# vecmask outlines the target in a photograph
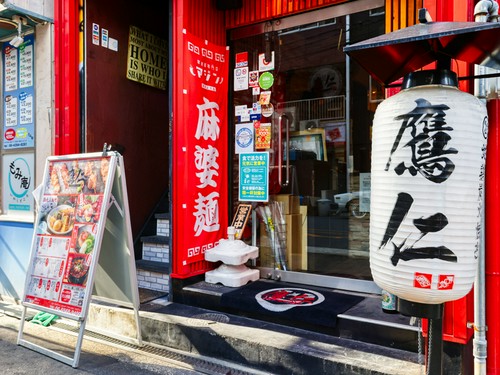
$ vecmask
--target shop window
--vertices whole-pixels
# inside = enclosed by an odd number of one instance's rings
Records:
[[[369,255],[371,125],[376,107],[384,98],[382,88],[371,80],[367,72],[344,54],[343,46],[384,33],[384,12],[382,8],[284,29],[277,29],[270,25],[265,26],[263,34],[253,35],[232,41],[234,79],[232,92],[234,113],[232,128],[239,129],[243,124],[254,129],[255,142],[251,152],[270,152],[270,165],[269,188],[271,201],[282,202],[286,242],[278,245],[283,254],[277,262],[276,236],[269,233],[261,218],[256,224],[260,249],[259,265],[283,270],[370,280]],[[277,183],[278,170],[289,167],[289,183],[285,185]],[[262,127],[269,136],[263,144],[258,139]],[[238,174],[235,169],[233,186],[238,187]],[[238,148],[234,155],[234,167],[238,166]],[[246,68],[248,72],[248,80],[243,76]],[[234,199],[234,204],[244,203]],[[253,203],[256,209],[261,203]]]

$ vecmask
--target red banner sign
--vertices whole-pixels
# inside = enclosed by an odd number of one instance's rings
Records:
[[[229,54],[227,48],[209,43],[188,33],[184,33],[183,70],[183,78],[182,97],[176,100],[182,100],[184,111],[175,117],[174,144],[174,161],[175,159],[173,208],[174,216],[174,275],[184,272],[179,269],[192,263],[204,260],[204,252],[217,245],[218,241],[226,236],[228,204],[228,127],[227,123],[228,89],[228,64]]]

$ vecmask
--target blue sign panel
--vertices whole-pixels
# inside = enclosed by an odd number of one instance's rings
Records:
[[[24,42],[16,48],[12,46],[8,43],[4,43],[2,52],[4,64],[3,75],[3,88],[2,92],[4,116],[3,117],[3,148],[8,149],[29,148],[34,146],[35,112],[34,83],[34,35],[29,35],[24,37]]]
[[[267,202],[269,198],[269,182],[268,178],[269,174],[269,152],[253,152],[251,153],[241,153],[239,156],[239,201],[244,201]]]

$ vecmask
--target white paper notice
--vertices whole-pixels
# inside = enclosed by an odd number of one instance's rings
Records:
[[[250,113],[251,109],[247,109],[244,113],[242,113],[240,117],[240,121],[245,122],[251,121],[250,120]]]
[[[20,100],[20,124],[29,124],[34,122],[33,115],[33,96],[31,95],[26,95],[25,93],[21,93]]]
[[[28,87],[33,86],[34,82],[33,81],[33,45],[27,45],[20,53],[19,69],[20,77],[20,88]]]
[[[274,60],[275,62],[274,55],[274,50],[271,54],[271,61],[265,61],[265,54],[263,53],[259,54],[259,59],[258,57],[259,63],[259,71],[266,71],[273,70],[274,68]]]
[[[11,48],[8,53],[5,54],[5,91],[12,91],[18,89],[18,80],[17,82],[18,70],[17,57],[18,52],[16,48]]]
[[[109,40],[109,49],[114,51],[118,51],[118,40],[110,37]]]
[[[239,91],[248,89],[248,72],[249,72],[247,67],[242,67],[244,68],[238,68],[234,69],[234,91]]]
[[[247,105],[239,105],[235,106],[235,116],[240,116],[245,113],[248,112],[248,108]]]
[[[14,126],[18,125],[17,121],[18,105],[18,98],[10,95],[5,98],[5,126],[9,127],[10,126]]]

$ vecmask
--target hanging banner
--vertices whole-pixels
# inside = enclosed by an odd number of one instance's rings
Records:
[[[3,88],[2,92],[4,116],[3,117],[3,149],[14,149],[34,147],[35,110],[34,77],[34,35],[29,35],[24,37],[24,41],[17,49],[8,43],[4,43],[2,52],[3,62]]]
[[[176,163],[174,169],[180,171],[182,178],[174,178],[174,188],[173,207],[175,221],[180,224],[174,227],[174,247],[176,251],[174,269],[175,276],[177,267],[183,267],[194,262],[204,261],[204,252],[217,245],[219,240],[225,237],[228,221],[227,217],[228,207],[228,134],[227,116],[228,110],[228,67],[229,53],[227,47],[212,44],[184,31],[184,70],[183,74],[184,84],[182,91],[183,113],[179,115],[174,134],[174,152]]]

